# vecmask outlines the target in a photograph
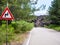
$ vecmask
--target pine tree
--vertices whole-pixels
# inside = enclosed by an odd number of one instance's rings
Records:
[[[53,24],[60,24],[60,0],[55,0],[51,3],[53,4],[49,7],[49,12],[50,20],[51,20]]]

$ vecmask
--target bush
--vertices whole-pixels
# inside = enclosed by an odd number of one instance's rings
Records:
[[[54,29],[58,31],[60,31],[60,26],[56,27]]]
[[[14,23],[15,24],[11,26],[15,27],[15,33],[23,33],[32,29],[33,27],[33,23],[29,23],[25,21],[21,20],[22,21],[18,21]]]
[[[31,30],[33,27],[33,23],[29,23],[24,21],[22,21],[21,20],[20,25],[22,25],[21,30],[23,32],[25,32]]]
[[[45,27],[50,28],[51,28],[57,31],[60,31],[60,26],[58,25],[49,24],[51,25]]]
[[[7,42],[6,41],[6,34],[7,33],[8,39],[7,41],[9,42],[13,37],[14,33],[14,28],[10,26],[12,25],[9,25],[8,29],[9,29],[8,31],[7,29],[6,26],[6,24],[2,24],[2,26],[0,28],[0,44]],[[6,33],[6,31],[6,29],[7,31]]]
[[[5,23],[0,26],[0,45],[3,45],[1,44],[6,42],[6,30],[7,30],[8,40],[9,43],[11,39],[12,40],[14,36],[14,34],[19,33],[23,33],[29,31],[33,28],[33,23],[29,23],[25,21],[21,21],[23,20],[19,21],[14,22],[14,21],[9,25],[8,26],[8,31],[7,28],[7,27]]]
[[[13,21],[11,24],[15,31],[17,29],[18,23],[17,23]]]

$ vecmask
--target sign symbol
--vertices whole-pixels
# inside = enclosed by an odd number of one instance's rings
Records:
[[[5,16],[6,18],[8,15],[8,13],[6,13]]]

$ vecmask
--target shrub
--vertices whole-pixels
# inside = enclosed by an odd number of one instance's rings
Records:
[[[33,28],[33,23],[29,23],[25,21],[21,21],[23,20],[19,21],[14,22],[14,21],[9,25],[8,26],[8,31],[7,28],[6,23],[5,23],[0,26],[0,45],[3,45],[1,44],[6,42],[6,29],[7,31],[8,41],[9,43],[11,39],[12,40],[14,36],[14,34],[19,33],[23,33],[29,31]]]
[[[4,43],[5,41],[6,43],[6,34],[7,33],[8,39],[7,41],[9,42],[13,37],[14,33],[14,29],[10,24],[8,28],[9,29],[8,31],[7,29],[6,26],[6,24],[2,24],[2,26],[0,28],[0,44]],[[6,31],[6,29],[7,31],[6,33]]]
[[[60,26],[56,27],[54,29],[58,31],[60,31]]]
[[[33,23],[29,23],[25,21],[21,20],[22,21],[16,21],[18,22],[14,23],[14,25],[17,24],[16,26],[15,33],[21,33],[31,30],[33,27]]]
[[[13,21],[11,24],[15,31],[17,29],[18,23],[17,23]]]
[[[58,25],[49,24],[51,25],[45,27],[50,28],[51,28],[57,31],[60,31],[60,26]]]

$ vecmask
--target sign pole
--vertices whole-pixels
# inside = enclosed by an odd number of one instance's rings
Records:
[[[8,19],[6,22],[7,27],[6,34],[6,45],[8,45]]]
[[[6,22],[7,27],[6,34],[6,45],[8,45],[8,19]],[[8,6],[8,0],[7,2],[7,8]]]

